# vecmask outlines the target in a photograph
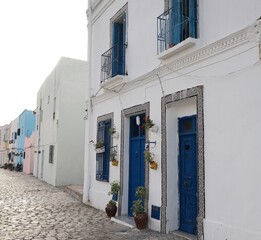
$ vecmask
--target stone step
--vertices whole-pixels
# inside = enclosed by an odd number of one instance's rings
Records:
[[[66,186],[64,189],[64,191],[71,195],[73,197],[77,200],[81,202],[82,202],[83,196],[83,186],[81,185],[68,185],[70,186]]]
[[[197,237],[194,235],[190,234],[177,230],[170,233],[170,234],[174,235],[176,240],[197,240]]]

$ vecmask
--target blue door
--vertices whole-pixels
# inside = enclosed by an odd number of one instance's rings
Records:
[[[196,221],[198,209],[197,192],[197,161],[196,138],[196,115],[188,117],[179,118],[179,181],[180,203],[180,230],[192,234],[196,234]]]
[[[145,115],[143,114],[141,115],[137,115],[139,116],[141,120],[141,124],[138,126],[136,123],[136,117],[138,116],[132,116],[130,119],[130,135],[129,158],[129,188],[128,197],[129,195],[128,202],[128,214],[129,216],[133,216],[133,214],[131,208],[134,200],[136,200],[135,193],[136,187],[140,186],[144,186],[145,174],[144,150],[145,148],[145,130],[141,127],[144,120]]]

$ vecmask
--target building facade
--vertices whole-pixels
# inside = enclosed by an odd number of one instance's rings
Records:
[[[25,135],[24,144],[24,156],[23,172],[27,174],[33,174],[34,155],[35,153],[35,144],[36,134],[37,133],[33,132],[30,137],[26,137]]]
[[[0,165],[3,166],[4,164],[9,162],[9,128],[10,128],[9,124],[3,125],[5,126],[0,127]]]
[[[39,90],[37,96],[37,128],[36,132],[34,168],[33,175],[55,186],[74,184],[83,184],[84,147],[84,140],[85,124],[84,119],[86,106],[85,105],[85,100],[87,72],[87,63],[84,61],[62,57],[54,69],[46,79]]]
[[[23,166],[24,165],[25,153],[25,140],[26,136],[28,139],[35,130],[36,124],[36,117],[33,111],[25,109],[19,116],[18,120],[17,139],[17,143],[16,156],[17,154],[16,160],[16,164],[20,162]]]
[[[261,191],[252,185],[261,181],[258,171],[261,167],[258,151],[260,144],[258,138],[261,127],[259,119],[261,112],[256,106],[261,99],[260,88],[261,67],[260,63],[261,25],[260,16],[261,4],[258,0],[238,1],[236,11],[232,1],[175,0],[167,1],[147,0],[143,1],[97,0],[90,0],[87,13],[88,21],[88,57],[89,61],[87,109],[84,193],[83,202],[103,210],[109,199],[108,193],[111,181],[120,180],[121,186],[118,203],[118,215],[132,216],[131,208],[136,186],[145,186],[147,194],[144,205],[149,218],[148,226],[152,229],[167,233],[176,231],[193,234],[199,239],[215,240],[222,239],[261,239],[261,229],[259,224]],[[153,170],[144,158],[144,149],[149,150],[158,166],[157,170]],[[102,141],[105,145],[105,153],[96,153],[93,144]],[[113,166],[110,161],[110,153],[116,149],[119,166]],[[143,127],[148,117],[153,120],[154,127],[147,130]],[[111,137],[109,133],[111,128],[116,128],[117,137]]]

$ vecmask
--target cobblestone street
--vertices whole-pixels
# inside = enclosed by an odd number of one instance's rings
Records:
[[[132,229],[110,221],[107,217],[105,212],[87,206],[81,203],[62,190],[54,187],[43,182],[30,175],[26,175],[22,173],[12,172],[8,170],[0,169],[0,239],[5,240],[9,239],[16,240],[27,240],[31,239],[38,240],[49,239],[47,240],[64,239],[152,239],[174,239],[173,236],[161,234],[150,230],[142,231],[136,229]]]

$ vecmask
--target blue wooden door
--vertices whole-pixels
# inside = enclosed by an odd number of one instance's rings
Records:
[[[133,214],[131,208],[134,200],[136,200],[135,193],[136,187],[140,186],[144,186],[145,176],[145,164],[144,160],[145,140],[145,130],[141,127],[142,123],[138,126],[136,123],[136,116],[134,116],[130,118],[130,135],[129,158],[129,175],[128,208],[128,214],[129,216],[133,216]],[[145,115],[143,114],[139,116],[142,122],[143,118],[144,120]]]
[[[180,230],[188,233],[195,234],[196,232],[196,219],[198,210],[197,197],[197,161],[196,138],[196,115],[188,117],[180,118],[179,121],[179,181],[180,203]]]

